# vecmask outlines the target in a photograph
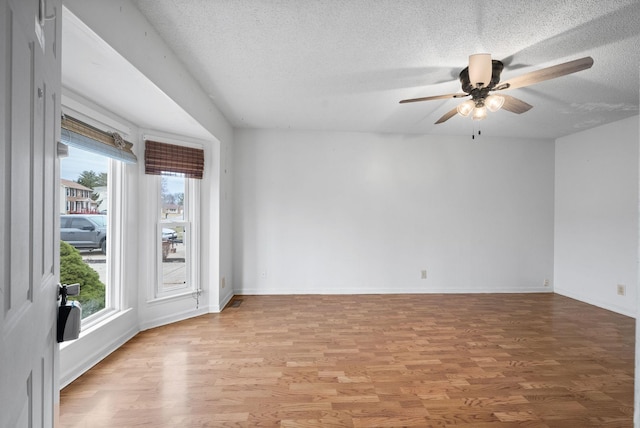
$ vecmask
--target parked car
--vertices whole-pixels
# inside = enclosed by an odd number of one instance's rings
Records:
[[[176,251],[177,232],[175,230],[168,228],[162,228],[162,257],[163,261],[167,260],[170,253],[175,253]]]
[[[162,241],[175,241],[177,238],[177,233],[175,230],[168,228],[163,228],[162,231]]]
[[[69,214],[60,216],[60,223],[61,239],[78,249],[99,249],[106,255],[106,235],[107,219],[106,215],[90,214]]]

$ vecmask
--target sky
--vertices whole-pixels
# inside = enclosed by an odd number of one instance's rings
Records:
[[[73,181],[76,181],[83,171],[93,171],[98,175],[103,172],[108,173],[108,158],[70,146],[69,147],[69,156],[61,160],[61,178]]]

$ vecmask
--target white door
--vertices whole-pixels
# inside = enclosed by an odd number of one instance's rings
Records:
[[[57,219],[58,169],[56,155],[56,144],[59,134],[60,112],[61,0],[0,0],[0,141],[0,203],[1,209],[0,234],[0,428],[27,427],[52,427],[57,419],[59,396],[58,365],[58,345],[56,341],[57,289],[59,247]]]

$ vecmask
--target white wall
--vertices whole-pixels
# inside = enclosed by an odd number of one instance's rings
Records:
[[[234,151],[234,289],[240,294],[303,293],[515,292],[552,291],[542,283],[553,276],[553,208],[554,144],[548,140],[453,137],[253,130],[237,130]],[[427,270],[427,280],[420,279],[422,269]]]
[[[640,426],[640,317],[636,317],[636,325],[635,348],[635,371],[634,394],[634,426],[636,427]],[[638,307],[640,307],[640,293],[636,293],[636,312]],[[640,119],[638,122],[638,135],[640,141]],[[640,277],[636,283],[636,291],[640,281]],[[640,250],[640,235],[639,237],[639,252]],[[640,163],[637,165],[640,171]],[[640,162],[640,158],[636,160]],[[640,212],[640,205],[639,207],[639,214]],[[640,214],[639,216],[639,222],[640,220]],[[640,198],[640,193],[638,197]]]
[[[638,243],[638,116],[561,138],[556,141],[555,216],[555,292],[630,316],[636,316],[636,298]],[[617,295],[617,284],[626,285],[626,296]]]
[[[219,154],[220,176],[219,188],[220,192],[217,199],[213,201],[219,208],[220,221],[218,229],[220,246],[218,248],[219,273],[220,277],[219,285],[219,295],[217,301],[217,308],[212,302],[211,307],[211,311],[221,311],[233,296],[233,268],[232,259],[233,251],[232,247],[233,239],[233,207],[232,203],[233,197],[233,171],[234,167],[233,158],[233,145],[228,142],[222,142]]]

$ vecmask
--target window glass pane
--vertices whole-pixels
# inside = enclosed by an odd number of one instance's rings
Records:
[[[161,210],[160,217],[161,221],[170,221],[185,220],[184,208],[185,188],[185,178],[182,176],[168,176],[161,176]]]
[[[69,157],[61,159],[61,186],[60,217],[61,248],[60,255],[60,280],[62,284],[70,284],[79,283],[81,291],[79,296],[69,296],[69,300],[77,300],[81,303],[83,319],[105,308],[107,304],[107,292],[105,284],[108,284],[107,272],[108,258],[106,253],[107,239],[107,211],[109,158],[73,147],[69,147]]]
[[[170,223],[162,223],[162,240],[162,279],[160,292],[166,292],[186,287],[188,283],[186,240],[187,225],[183,222],[172,222]]]
[[[158,259],[160,259],[159,277],[157,295],[161,296],[183,291],[190,286],[190,262],[189,239],[190,228],[189,224],[185,198],[187,186],[187,180],[184,176],[164,175],[160,177],[160,199],[158,230],[160,246]]]

